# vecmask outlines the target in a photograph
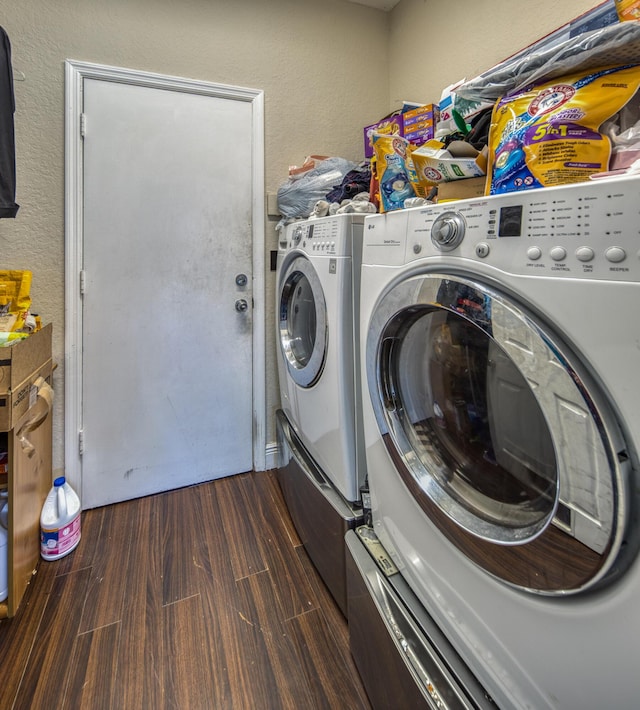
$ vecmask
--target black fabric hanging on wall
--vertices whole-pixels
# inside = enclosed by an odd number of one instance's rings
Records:
[[[11,62],[11,50],[9,38],[4,29],[0,26],[0,38],[1,42],[0,51],[0,218],[14,218],[19,208],[15,201],[16,181],[14,122],[15,103],[13,87],[13,74]]]

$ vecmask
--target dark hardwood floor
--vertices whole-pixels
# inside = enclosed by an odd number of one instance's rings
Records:
[[[16,617],[0,622],[0,710],[19,709],[205,710],[320,709],[369,710],[370,706],[349,652],[347,624],[305,553],[289,517],[274,472],[244,474],[83,513],[81,543],[71,555],[54,562],[41,561]]]

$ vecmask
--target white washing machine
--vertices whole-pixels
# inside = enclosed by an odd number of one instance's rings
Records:
[[[490,697],[500,708],[633,708],[640,699],[640,566],[637,560],[640,422],[640,179],[626,178],[461,201],[369,217],[365,222],[361,293],[361,343],[365,443],[374,530],[400,576],[483,689],[476,704]],[[424,684],[424,677],[413,669],[414,681]]]
[[[365,473],[362,431],[358,320],[359,280],[364,215],[345,214],[294,223],[284,229],[280,237],[277,264],[277,318],[278,362],[282,410],[278,417],[279,449],[283,455],[278,467],[279,477],[287,503],[303,543],[342,608],[346,610],[346,594],[344,590],[344,533],[363,519],[360,502]]]

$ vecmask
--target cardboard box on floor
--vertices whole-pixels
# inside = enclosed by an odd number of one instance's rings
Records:
[[[49,378],[53,370],[52,353],[52,324],[48,324],[39,331],[9,347],[0,348],[0,431],[11,431],[16,423],[35,402],[38,394],[33,385],[38,377]]]
[[[0,431],[6,432],[6,476],[2,485],[8,488],[9,502],[9,521],[7,546],[8,582],[9,587],[7,600],[0,603],[0,618],[14,616],[40,559],[40,542],[39,533],[40,511],[51,485],[52,475],[52,391],[47,389],[54,368],[52,358],[52,325],[50,324],[27,338],[8,347],[0,348]]]
[[[0,617],[6,616],[13,617],[19,608],[24,594],[40,561],[40,514],[52,482],[52,415],[50,398],[37,397],[37,404],[27,410],[22,417],[13,420],[14,428],[8,433],[9,453],[9,473],[8,480],[9,502],[8,557],[8,571],[9,593],[5,603],[0,603]]]

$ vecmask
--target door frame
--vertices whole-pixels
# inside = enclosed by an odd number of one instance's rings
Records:
[[[264,91],[90,63],[67,59],[65,63],[65,277],[64,448],[65,470],[70,472],[80,496],[82,492],[82,384],[83,380],[82,337],[83,205],[83,83],[85,78],[215,97],[252,103],[252,262],[253,266],[252,369],[253,469],[259,472],[266,469],[266,411],[265,262],[264,245],[265,241],[264,208],[265,199],[264,176]]]

